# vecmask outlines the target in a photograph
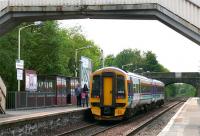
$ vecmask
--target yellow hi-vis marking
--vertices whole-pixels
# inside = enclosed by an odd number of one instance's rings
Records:
[[[112,90],[113,92],[112,87],[112,78],[110,77],[104,77],[104,81],[103,79],[104,83],[103,81],[104,87],[103,86],[104,92],[104,105],[107,106],[111,106],[112,104]]]

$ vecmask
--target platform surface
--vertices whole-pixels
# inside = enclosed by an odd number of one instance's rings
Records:
[[[159,136],[200,136],[200,98],[194,97],[193,98],[189,98],[185,103],[173,117],[167,125],[158,135]]]
[[[59,107],[43,108],[39,109],[25,110],[7,110],[5,115],[1,114],[0,115],[0,125],[6,124],[8,123],[12,123],[25,120],[34,119],[35,119],[47,116],[51,116],[64,113],[76,111],[87,109],[87,107],[82,107],[70,106],[67,106],[63,107]]]

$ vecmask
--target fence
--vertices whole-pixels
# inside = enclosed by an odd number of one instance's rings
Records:
[[[71,94],[68,94],[64,92],[57,94],[59,93],[53,92],[8,92],[7,95],[7,99],[6,108],[9,109],[25,109],[40,108],[44,107],[61,106],[65,106],[69,104],[73,104],[72,105],[76,103],[76,99],[75,96],[71,96]]]

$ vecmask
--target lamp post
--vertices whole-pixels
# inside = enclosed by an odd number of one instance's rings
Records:
[[[101,53],[102,65],[103,69],[105,65],[104,53],[103,55],[103,49],[100,49]]]
[[[142,72],[141,75],[147,74],[151,72],[149,71],[144,71],[146,72]]]
[[[134,70],[132,71],[134,72],[138,70],[143,70],[143,68],[138,68]]]
[[[21,48],[20,50],[21,46],[20,43],[21,45],[21,31],[26,28],[32,26],[37,26],[42,24],[42,22],[40,21],[36,21],[38,22],[35,22],[32,24],[25,26],[19,28],[18,33],[18,60],[20,60],[20,54]],[[18,93],[20,90],[20,80],[18,80]]]
[[[88,46],[76,49],[75,50],[75,77],[77,77],[77,54],[79,50],[88,49],[86,48],[91,48],[93,46],[89,45]]]
[[[130,66],[134,64],[130,63],[128,64],[122,65],[122,69],[124,69],[125,66]]]

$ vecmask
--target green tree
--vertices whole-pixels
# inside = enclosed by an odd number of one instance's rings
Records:
[[[134,71],[132,70],[142,67],[142,62],[143,62],[142,58],[140,54],[140,51],[136,49],[132,50],[134,49],[126,49],[124,50],[118,54],[117,55],[115,59],[115,65],[120,68],[122,68],[123,65],[130,64],[134,64],[132,65],[128,66],[127,65],[126,70],[130,71]]]
[[[166,86],[165,91],[165,95],[167,98],[174,97],[194,97],[196,93],[196,89],[191,85],[182,83],[177,83],[173,84]]]
[[[116,57],[113,55],[109,55],[105,58],[113,58],[111,59],[105,60],[106,67],[107,66],[115,66],[121,68],[122,68],[123,65],[132,64],[127,66],[126,66],[123,68],[129,71],[132,71],[137,70],[137,71],[134,72],[138,73],[138,72],[140,73],[148,71],[153,72],[169,72],[169,70],[168,70],[158,62],[158,61],[155,54],[150,51],[146,52],[145,51],[142,55],[141,52],[139,50],[135,49],[124,49],[124,50],[117,54]],[[143,68],[143,70],[138,70],[136,69]]]
[[[111,54],[112,55],[109,55],[104,58],[105,64],[105,66],[115,66],[115,56]]]
[[[84,35],[80,33],[81,31],[80,27],[77,27],[69,29],[61,29],[56,21],[46,21],[43,26],[39,27],[29,27],[22,30],[21,35],[21,57],[25,62],[25,69],[37,70],[37,74],[59,74],[69,76],[74,76],[74,71],[75,49],[89,45],[93,47],[79,52],[78,57],[79,59],[81,55],[91,58],[94,63],[94,68],[97,69],[100,67],[100,52],[98,47],[91,41],[86,39]],[[27,25],[27,23],[23,23],[12,31],[4,36],[0,37],[0,49],[1,47],[0,54],[0,74],[5,82],[8,89],[8,91],[17,91],[15,61],[17,57],[17,46],[18,28]]]

